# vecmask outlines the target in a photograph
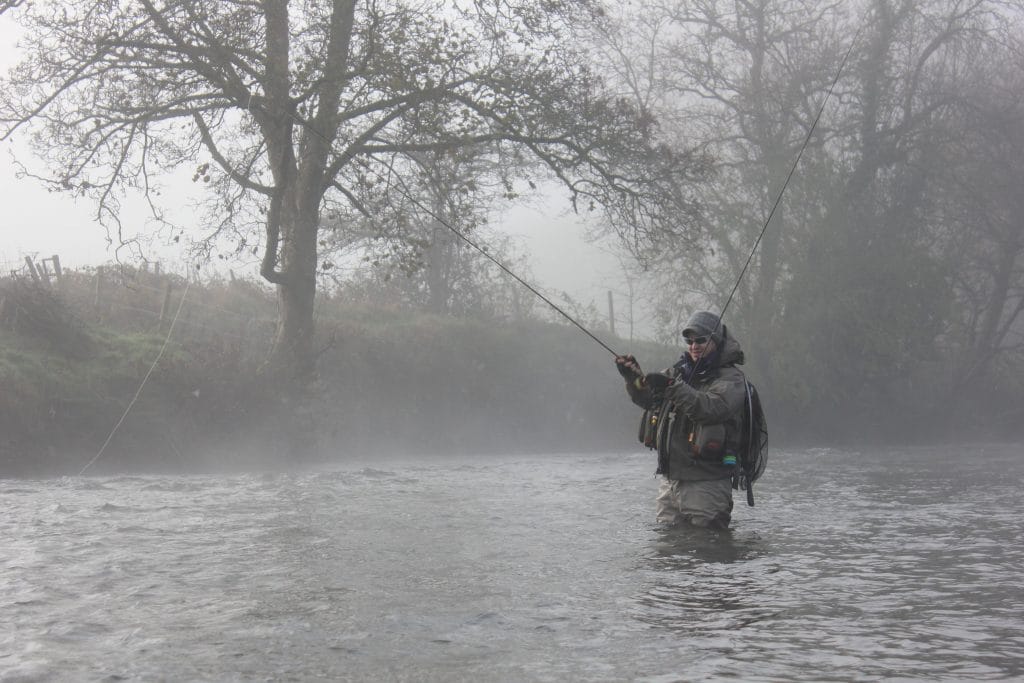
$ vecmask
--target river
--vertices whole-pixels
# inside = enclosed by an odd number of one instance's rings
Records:
[[[1002,680],[1024,678],[1024,453],[1018,445],[888,450],[774,450],[753,509],[739,495],[730,532],[660,528],[653,522],[654,462],[649,453],[373,460],[356,458],[316,471],[194,476],[99,476],[1,480],[0,681],[679,681],[732,679],[745,681]]]

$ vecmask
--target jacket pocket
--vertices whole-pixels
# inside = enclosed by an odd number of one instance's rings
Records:
[[[705,424],[697,425],[691,436],[690,441],[694,457],[711,460],[720,459],[725,452],[726,430],[724,424]]]

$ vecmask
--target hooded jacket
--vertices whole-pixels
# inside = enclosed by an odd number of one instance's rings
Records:
[[[735,465],[723,463],[723,457],[736,454],[741,443],[746,390],[744,374],[736,367],[744,362],[744,354],[738,341],[723,330],[724,339],[711,368],[694,374],[692,385],[687,383],[687,374],[679,363],[663,372],[673,381],[664,391],[661,398],[648,386],[639,387],[627,382],[627,390],[633,402],[643,408],[657,411],[667,401],[665,416],[669,420],[667,458],[659,458],[659,473],[670,479],[693,481],[731,478],[737,469]]]

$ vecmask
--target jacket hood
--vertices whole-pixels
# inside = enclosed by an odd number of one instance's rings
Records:
[[[732,335],[727,333],[724,340],[719,357],[718,367],[744,364],[744,353],[739,342]]]

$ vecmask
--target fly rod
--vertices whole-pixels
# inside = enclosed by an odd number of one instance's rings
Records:
[[[602,347],[617,357],[620,356],[603,341],[558,305],[492,255],[484,248],[471,239],[421,202],[411,195],[410,189],[403,179],[396,175],[395,177],[405,190],[410,201],[449,230],[460,239],[493,263],[500,269],[518,282],[583,332]]]

